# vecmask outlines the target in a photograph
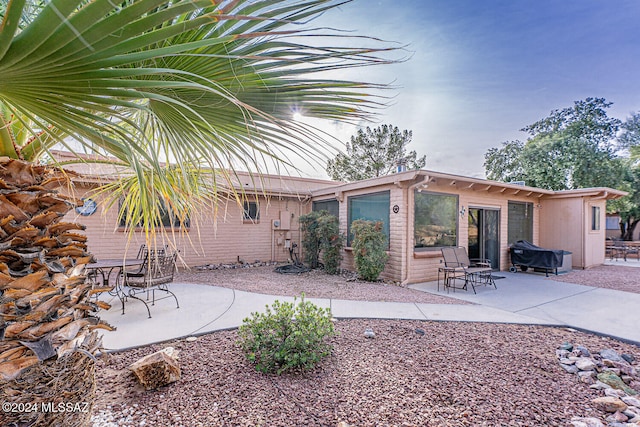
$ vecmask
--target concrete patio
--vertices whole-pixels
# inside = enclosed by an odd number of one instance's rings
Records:
[[[417,290],[455,298],[474,304],[432,304],[341,300],[307,298],[319,306],[330,308],[335,318],[415,319],[419,320],[509,323],[565,326],[613,337],[640,345],[640,294],[598,288],[554,281],[542,274],[498,272],[504,278],[496,280],[497,288],[478,286],[476,295],[471,291],[446,292],[441,286],[438,292],[436,281],[409,286]],[[106,350],[118,350],[237,327],[253,312],[262,311],[276,300],[293,301],[293,297],[286,297],[245,292],[220,287],[173,282],[171,289],[178,297],[181,306],[178,310],[173,299],[162,300],[150,307],[153,318],[149,318],[142,302],[131,299],[126,305],[126,313],[122,314],[120,301],[115,297],[110,301],[113,306],[110,310],[100,312],[100,317],[117,328],[116,332],[104,332],[103,343]],[[615,265],[640,266],[640,261],[619,261]]]

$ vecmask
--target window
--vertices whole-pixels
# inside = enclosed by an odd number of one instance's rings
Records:
[[[331,200],[314,201],[312,204],[312,211],[320,211],[325,210],[339,219],[339,202],[335,199],[329,199]]]
[[[519,240],[533,241],[533,203],[517,202],[508,201],[508,244],[510,245],[515,243]]]
[[[351,246],[352,237],[350,229],[352,222],[358,219],[377,221],[381,221],[383,225],[383,231],[389,241],[389,215],[390,191],[370,194],[359,196],[353,196],[348,198],[348,215],[347,246]]]
[[[458,196],[454,195],[423,192],[416,190],[414,194],[414,248],[437,248],[457,245],[458,211]]]
[[[591,229],[592,231],[596,231],[600,230],[600,207],[596,206],[592,206],[591,209]]]
[[[257,202],[253,202],[245,201],[243,204],[243,222],[249,222],[254,223],[259,222],[259,206]]]
[[[167,228],[175,227],[176,228],[181,227],[187,229],[190,227],[190,221],[189,216],[185,214],[181,221],[181,217],[171,210],[166,208],[164,203],[160,203],[160,213],[161,217],[159,223],[155,226],[161,226]],[[125,209],[121,218],[119,226],[122,227],[126,227],[126,224],[128,216],[128,213]],[[137,223],[137,227],[142,227],[142,222]],[[122,211],[122,201],[120,201],[120,208]]]

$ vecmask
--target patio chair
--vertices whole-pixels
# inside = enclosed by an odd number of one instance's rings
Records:
[[[169,290],[168,285],[173,281],[175,270],[175,265],[177,254],[159,253],[145,257],[141,270],[134,272],[123,272],[122,277],[122,285],[128,289],[124,292],[123,307],[123,315],[125,309],[124,307],[126,298],[133,298],[142,301],[147,309],[149,318],[151,317],[148,301],[151,300],[151,305],[155,305],[156,300],[160,300],[171,297],[175,299],[177,307],[179,309],[179,303],[175,294]],[[157,299],[154,292],[161,291],[166,293],[167,295]],[[146,292],[146,298],[141,298],[136,296]]]
[[[465,267],[461,265],[456,256],[455,249],[451,247],[443,247],[441,250],[443,258],[444,266],[438,269],[438,290],[439,292],[440,278],[440,273],[443,273],[444,279],[444,287],[448,293],[449,289],[460,289],[467,290],[467,281]],[[457,288],[456,283],[459,280],[463,280],[463,285]]]
[[[493,271],[490,260],[486,259],[476,259],[470,260],[466,250],[464,247],[457,247],[453,249],[459,264],[464,269],[465,275],[465,281],[470,283],[475,294],[475,285],[481,284],[484,285],[492,285],[496,289],[498,289],[492,276],[492,271]]]

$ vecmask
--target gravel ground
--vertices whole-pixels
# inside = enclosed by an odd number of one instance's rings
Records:
[[[194,342],[178,341],[107,355],[99,359],[97,373],[98,399],[94,407],[94,427],[141,426],[337,426],[341,421],[356,426],[567,426],[573,416],[604,419],[606,415],[593,407],[590,400],[603,394],[579,382],[558,365],[554,350],[565,341],[583,345],[594,351],[609,347],[640,359],[640,348],[610,339],[566,329],[534,326],[417,321],[359,320],[338,320],[333,353],[314,370],[300,375],[266,375],[257,373],[245,359],[236,344],[237,331],[223,331],[200,337]],[[310,297],[404,301],[422,293],[388,284],[363,284],[315,272],[302,276],[273,276],[270,267],[198,273],[182,273],[179,279],[271,294],[296,295],[303,291]],[[126,367],[141,357],[167,346],[180,350],[181,381],[155,391],[143,391]],[[571,272],[558,278],[591,285],[623,283],[627,276],[640,274],[640,270],[618,267]],[[368,328],[375,330],[375,339],[364,338],[363,333]],[[592,276],[597,283],[578,282]],[[361,298],[353,297],[359,289]],[[321,287],[316,282],[329,284]]]
[[[636,267],[613,266],[609,265],[602,265],[583,270],[574,270],[567,274],[556,276],[549,276],[552,280],[617,290],[629,292],[640,293],[640,268]]]
[[[181,272],[176,275],[175,281],[180,282],[204,284],[232,288],[237,290],[283,296],[299,296],[303,293],[310,298],[327,298],[353,300],[399,302],[410,302],[440,304],[461,304],[460,300],[437,295],[429,294],[405,287],[391,282],[387,283],[383,282],[373,283],[357,280],[354,274],[346,272],[340,275],[329,275],[320,270],[314,270],[299,274],[281,274],[273,272],[275,266],[261,266],[257,267],[198,271],[194,270]]]

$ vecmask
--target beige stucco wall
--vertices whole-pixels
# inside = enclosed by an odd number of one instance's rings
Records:
[[[180,252],[182,262],[189,266],[235,262],[240,259],[246,262],[263,261],[286,261],[289,257],[286,240],[301,246],[298,216],[310,212],[310,204],[293,197],[275,197],[266,198],[261,195],[258,199],[260,207],[260,221],[255,223],[243,221],[242,208],[234,202],[220,205],[216,225],[212,211],[201,217],[191,217],[191,229],[187,234],[175,237],[175,243]],[[131,240],[126,232],[117,226],[117,209],[113,208],[106,212],[100,204],[96,213],[90,216],[82,216],[73,211],[68,213],[63,220],[85,224],[89,251],[97,258],[135,257],[140,246],[145,241],[142,232],[135,232]],[[273,220],[281,220],[281,224],[285,224],[288,217],[290,225],[287,229],[273,227]],[[81,198],[88,188],[77,186],[76,195]],[[160,246],[167,242],[159,241]]]
[[[409,182],[373,186],[346,191],[339,194],[339,217],[341,230],[346,236],[348,219],[348,201],[349,197],[386,191],[390,192],[390,236],[389,259],[382,276],[383,278],[405,283],[412,283],[435,280],[441,263],[441,253],[440,249],[426,250],[414,250],[414,195],[415,187]],[[432,182],[428,188],[429,192],[448,194],[457,194],[459,198],[459,208],[465,206],[465,215],[458,218],[458,245],[468,247],[468,207],[500,210],[500,227],[499,231],[500,247],[500,269],[509,269],[510,259],[508,254],[507,229],[508,201],[528,202],[534,204],[534,244],[539,240],[538,228],[539,219],[538,198],[515,195],[506,195],[502,192],[492,192],[468,189],[460,189],[449,184],[441,185]],[[343,253],[343,269],[355,270],[352,251],[347,247]],[[313,199],[317,201],[335,198],[335,195],[327,195]],[[395,204],[399,209],[397,213],[392,212]]]
[[[544,247],[566,250],[572,252],[572,267],[579,269],[587,268],[604,263],[604,255],[606,201],[602,199],[595,199],[579,197],[567,198],[546,199],[542,201],[540,225],[540,245]],[[591,230],[591,206],[596,206],[600,208],[600,230]]]
[[[457,194],[459,198],[458,210],[465,206],[465,214],[458,217],[458,245],[467,248],[469,235],[468,220],[468,208],[499,209],[500,270],[507,270],[511,264],[508,249],[508,201],[533,203],[534,207],[533,230],[534,228],[533,243],[536,244],[539,239],[538,231],[539,227],[539,199],[535,197],[530,197],[515,195],[510,195],[499,192],[474,191],[430,184],[428,188],[428,192],[452,194]],[[410,256],[408,260],[408,275],[402,279],[408,283],[412,283],[436,280],[442,258],[440,249],[426,250],[413,250],[413,225],[414,221],[413,208],[414,191],[409,191],[408,197],[411,208],[408,223],[411,240],[409,244]]]

